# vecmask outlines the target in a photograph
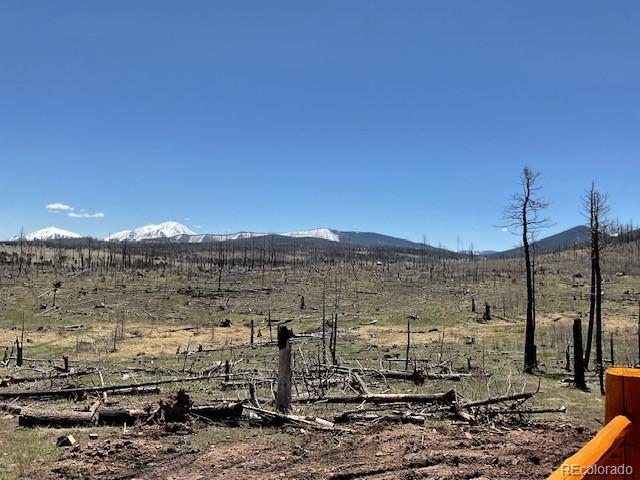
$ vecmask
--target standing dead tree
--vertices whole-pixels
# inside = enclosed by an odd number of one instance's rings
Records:
[[[585,381],[583,361],[582,342],[582,326],[580,318],[574,319],[573,328],[574,358],[574,380],[576,388],[586,391],[587,387]]]
[[[280,412],[285,413],[290,410],[291,398],[292,377],[291,362],[291,348],[290,339],[294,336],[292,331],[285,326],[280,325],[278,329],[279,364],[278,371],[278,383],[276,399],[276,409]]]
[[[532,373],[537,367],[537,348],[535,342],[535,329],[536,325],[534,271],[531,245],[533,238],[538,231],[549,224],[549,220],[541,216],[541,212],[549,205],[538,195],[541,187],[537,186],[538,173],[525,166],[520,178],[522,191],[514,195],[504,211],[505,227],[515,230],[520,235],[523,246],[525,269],[527,297],[526,320],[524,354],[524,373]]]
[[[601,393],[604,395],[604,371],[602,347],[602,318],[601,314],[602,304],[602,292],[601,257],[602,241],[606,232],[606,222],[605,218],[608,212],[607,195],[602,193],[597,190],[593,182],[591,187],[583,197],[583,212],[589,221],[591,252],[591,275],[589,320],[585,353],[584,366],[588,367],[592,344],[593,333],[595,327],[596,353],[596,368],[598,372]]]

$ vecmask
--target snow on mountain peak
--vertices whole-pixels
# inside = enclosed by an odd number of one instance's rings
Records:
[[[316,229],[311,229],[307,230],[295,231],[283,233],[281,235],[290,237],[299,238],[318,238],[336,242],[340,242],[340,237],[336,231],[326,228],[320,228]]]
[[[139,227],[133,230],[126,230],[112,234],[105,238],[106,241],[137,241],[154,239],[169,238],[181,235],[195,235],[195,233],[187,227],[177,222],[171,221],[158,224],[152,224]]]
[[[44,228],[30,233],[23,236],[24,240],[28,241],[39,240],[54,240],[72,238],[81,238],[82,236],[76,233],[51,226],[51,227]],[[16,235],[10,239],[16,241],[20,239],[20,235]]]

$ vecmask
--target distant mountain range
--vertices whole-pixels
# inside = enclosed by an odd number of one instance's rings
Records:
[[[543,253],[553,251],[557,251],[584,245],[589,242],[589,228],[585,226],[576,226],[569,229],[541,239],[532,244],[535,248],[536,253]],[[522,253],[522,247],[518,247],[502,252],[487,252],[486,256],[514,256]]]
[[[280,243],[287,242],[291,243],[294,239],[311,239],[355,245],[353,246],[372,247],[415,248],[423,248],[422,244],[416,243],[405,239],[371,232],[342,231],[326,228],[277,233],[241,232],[226,235],[214,234],[190,235],[186,234],[175,237],[170,240],[183,243],[203,243],[234,240],[242,240],[259,237],[274,237],[278,239]]]
[[[277,238],[278,244],[293,243],[294,239],[302,241],[330,242],[365,247],[381,247],[414,249],[419,248],[436,249],[432,247],[404,239],[372,232],[341,231],[328,228],[321,228],[280,233],[256,232],[239,232],[227,234],[197,234],[184,225],[177,222],[170,221],[158,224],[145,225],[134,229],[121,231],[107,236],[104,240],[110,242],[136,242],[164,240],[179,243],[204,243],[225,241],[244,240],[254,238]],[[38,240],[45,241],[82,238],[80,234],[52,227],[33,232],[23,237],[27,241]],[[10,240],[15,241],[19,240],[20,236],[14,236]]]
[[[265,240],[274,241],[279,245],[286,245],[298,240],[305,243],[328,244],[336,243],[361,247],[420,249],[447,251],[401,238],[372,232],[343,231],[327,228],[321,228],[280,233],[252,232],[239,232],[228,234],[197,234],[184,225],[171,221],[158,224],[146,225],[130,230],[126,230],[109,235],[103,240],[111,242],[149,242],[162,240],[178,243],[190,243],[200,244],[224,241],[243,241],[258,237]],[[584,226],[577,226],[534,242],[538,253],[569,248],[588,243],[589,229]],[[54,227],[49,227],[27,234],[23,238],[28,241],[38,240],[45,241],[82,238],[79,234]],[[503,256],[513,256],[521,253],[521,248],[514,248],[503,252],[487,251],[477,253],[486,257]],[[21,237],[15,236],[9,240],[16,241]]]

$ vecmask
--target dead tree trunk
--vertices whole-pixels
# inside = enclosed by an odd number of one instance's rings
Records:
[[[534,237],[536,232],[548,224],[547,219],[539,217],[540,213],[547,205],[545,201],[538,197],[539,188],[536,183],[539,174],[525,166],[521,175],[522,192],[515,195],[505,210],[505,218],[508,222],[508,226],[518,228],[520,233],[523,246],[526,283],[526,323],[525,330],[524,363],[523,369],[524,373],[532,373],[537,367],[537,350],[535,342],[536,317],[535,313],[535,272],[532,251],[535,247]]]
[[[21,367],[23,364],[23,347],[17,337],[16,340],[16,366]]]
[[[602,280],[600,268],[599,238],[597,239],[594,253],[595,259],[596,294],[595,322],[596,332],[596,358],[601,394],[605,396],[604,381],[604,372],[602,336],[602,317],[601,313],[602,303]],[[600,237],[598,233],[596,237]]]
[[[410,345],[410,323],[411,319],[407,317],[407,340],[406,351],[405,366],[405,370],[408,370],[409,365]]]
[[[291,366],[291,347],[290,340],[293,336],[292,331],[285,326],[278,326],[278,333],[279,360],[278,369],[278,385],[276,399],[276,409],[280,412],[285,413],[290,410],[291,400],[292,375]]]
[[[610,358],[611,366],[614,366],[615,364],[614,346],[614,342],[613,333],[611,333],[610,336]]]
[[[595,312],[595,300],[596,296],[595,291],[596,286],[595,277],[595,268],[593,258],[591,261],[591,272],[590,295],[590,300],[589,319],[585,352],[584,363],[585,368],[588,369],[589,367],[590,356],[592,348],[592,343],[594,326]]]
[[[605,392],[604,385],[604,373],[602,335],[602,278],[600,262],[601,241],[603,238],[602,233],[604,232],[605,218],[608,211],[608,207],[606,201],[606,195],[596,190],[594,183],[587,192],[583,202],[585,212],[589,219],[591,248],[592,287],[591,285],[592,298],[590,304],[590,322],[592,314],[594,316],[596,349],[596,367],[599,379],[600,389],[602,396]],[[589,355],[589,351],[587,351],[587,359]]]
[[[330,350],[332,357],[332,365],[338,365],[337,358],[337,339],[338,327],[337,329],[338,321],[338,314],[336,311],[334,318],[332,326],[332,330],[330,342]]]
[[[483,320],[486,321],[490,321],[491,319],[491,307],[489,303],[487,302],[485,302],[485,310],[483,316]]]
[[[582,346],[582,324],[580,318],[574,319],[573,330],[574,354],[574,380],[576,388],[583,390],[587,390],[585,381],[584,370]]]
[[[323,284],[322,301],[322,359],[323,363],[327,363],[326,348],[326,280]],[[640,341],[640,318],[639,320],[639,343]],[[640,359],[640,352],[639,357]]]
[[[527,210],[525,205],[523,208],[523,240],[525,259],[527,298],[526,323],[525,334],[524,373],[532,373],[537,366],[537,351],[535,343],[535,323],[534,300],[533,274],[531,265],[529,241],[527,229],[528,228],[527,217]]]

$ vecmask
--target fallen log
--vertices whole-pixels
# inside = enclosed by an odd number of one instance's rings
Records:
[[[16,384],[61,379],[72,377],[76,377],[90,375],[96,372],[93,370],[80,370],[82,371],[70,372],[65,372],[59,373],[52,375],[46,375],[23,377],[12,377],[0,379],[0,387],[4,387]]]
[[[141,409],[130,409],[122,407],[100,407],[96,413],[96,423],[101,426],[106,425],[122,426],[123,424],[130,425],[137,423],[140,419],[149,415],[149,413]]]
[[[483,400],[465,403],[458,406],[461,408],[469,408],[488,405],[504,402],[511,401],[523,400],[528,399],[534,396],[537,392],[524,392],[518,394],[502,396],[490,398]]]
[[[148,390],[143,388],[157,385],[206,380],[213,378],[207,375],[203,376],[197,376],[173,379],[159,380],[141,383],[133,384],[98,386],[77,387],[64,389],[50,390],[29,390],[8,392],[4,391],[0,391],[0,398],[18,398],[16,397],[29,398],[50,397],[63,398],[67,397],[74,398],[84,398],[87,394],[94,393],[111,392],[117,395],[122,391],[125,395],[142,394],[147,394]]]
[[[23,408],[18,418],[18,425],[25,427],[36,427],[40,426],[49,427],[58,427],[63,428],[68,427],[89,426],[94,424],[95,419],[91,412],[67,411],[53,411],[28,409]]]
[[[425,415],[421,415],[410,412],[406,412],[402,413],[398,412],[394,412],[387,414],[381,415],[373,413],[361,413],[347,412],[340,415],[335,418],[335,423],[345,423],[361,421],[372,422],[380,422],[409,423],[423,425],[426,419]]]
[[[290,414],[281,413],[247,405],[245,404],[243,408],[271,418],[276,419],[285,423],[292,423],[320,430],[331,431],[337,431],[351,433],[353,430],[337,427],[335,427],[332,423],[320,418],[316,418],[315,421],[308,420],[302,417]]]
[[[566,413],[566,406],[562,406],[560,407],[536,407],[517,409],[512,409],[490,410],[486,414],[493,415],[528,415],[535,414],[558,413]]]
[[[116,390],[115,392],[111,392],[115,395],[122,396],[133,396],[133,395],[137,396],[157,394],[161,393],[160,387],[155,386],[151,386],[147,387],[141,386],[143,387],[134,387]]]
[[[224,403],[220,405],[210,405],[192,406],[190,412],[206,418],[210,420],[214,420],[239,419],[242,415],[245,402],[241,401],[237,402]]]
[[[367,375],[378,376],[388,379],[395,379],[412,381],[418,384],[424,383],[425,380],[448,380],[457,381],[473,376],[468,373],[453,372],[447,373],[439,373],[429,372],[421,368],[417,368],[411,371],[392,370],[363,368],[351,368],[340,366],[326,365],[326,368],[337,371],[341,373],[359,372]]]
[[[378,404],[399,402],[416,403],[433,403],[437,402],[452,403],[455,399],[455,392],[452,390],[443,393],[427,394],[410,393],[406,394],[368,394],[320,397],[297,397],[292,400],[295,402],[305,402],[310,403],[314,402],[335,403],[374,403]]]

